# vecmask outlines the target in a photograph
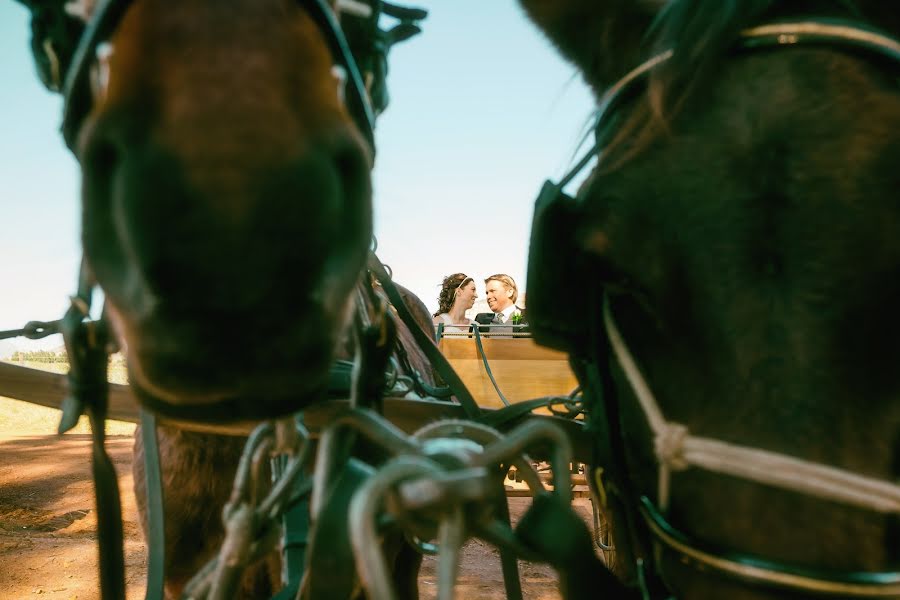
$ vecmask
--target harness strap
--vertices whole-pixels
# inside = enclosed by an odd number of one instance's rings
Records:
[[[104,600],[125,599],[124,568],[123,548],[124,541],[120,498],[116,473],[113,464],[105,450],[103,429],[105,424],[106,405],[105,398],[101,407],[96,404],[89,407],[88,412],[93,436],[92,451],[92,467],[96,500],[98,527],[101,596]]]
[[[477,349],[482,359],[483,364],[491,382],[499,398],[506,407],[510,407],[510,403],[500,389],[493,374],[481,340],[480,328],[478,324],[474,322],[472,329]]]
[[[59,332],[60,320],[48,322],[34,321],[28,322],[24,328],[20,329],[0,331],[0,340],[18,337],[23,337],[33,340],[41,339]]]
[[[483,412],[449,362],[436,345],[432,337],[424,331],[411,314],[399,291],[392,281],[384,266],[374,253],[369,254],[368,268],[373,272],[385,291],[401,319],[410,330],[419,346],[442,378],[450,387],[469,419],[477,420]]]
[[[147,495],[147,513],[148,525],[147,529],[148,565],[145,600],[162,600],[164,592],[165,570],[165,514],[157,431],[156,414],[141,408],[141,433],[144,449],[144,464]]]
[[[642,600],[668,598],[664,586],[651,568],[647,573],[645,561],[652,558],[650,541],[646,528],[638,526],[642,523],[626,460],[625,443],[620,425],[619,406],[616,388],[609,369],[610,351],[607,333],[601,319],[590,319],[587,324],[587,343],[580,352],[572,357],[572,365],[582,385],[585,410],[585,432],[594,442],[591,477],[587,480],[598,498],[604,498],[611,514],[618,514],[623,518],[616,523],[621,527],[614,531],[614,543],[618,560],[632,568],[626,585],[640,590]],[[601,303],[604,295],[602,289],[593,286],[589,291],[589,303],[594,306]],[[600,467],[608,474],[600,479]]]
[[[528,547],[553,566],[559,573],[561,595],[568,600],[592,600],[598,598],[614,598],[620,600],[638,600],[638,591],[621,583],[594,552],[591,535],[586,526],[570,505],[563,502],[554,494],[540,494],[535,497],[531,506],[518,522],[515,535]]]
[[[560,399],[556,397],[542,397],[519,402],[494,411],[486,412],[477,420],[481,423],[496,428],[500,428],[529,414],[536,409],[550,406]]]
[[[357,288],[358,301],[354,329],[357,343],[355,364],[351,392],[351,406],[374,409],[379,413],[383,412],[383,396],[385,391],[386,375],[393,345],[397,335],[396,323],[387,317],[387,311],[384,300],[368,284],[359,284]],[[373,315],[369,315],[366,308],[365,291],[369,292]]]
[[[105,322],[84,323],[78,310],[73,307],[64,319],[63,330],[71,366],[69,374],[70,393],[64,401],[65,409],[60,425],[61,434],[76,423],[80,415],[86,412],[89,418],[92,435],[92,454],[91,458],[97,515],[101,598],[105,600],[125,600],[123,547],[124,543],[120,498],[117,477],[113,464],[105,449],[105,420],[108,406],[107,357],[104,341],[105,335]]]
[[[601,370],[598,365],[605,361],[606,343],[601,331],[591,332],[597,349],[591,360],[584,360],[583,365],[586,424],[585,431],[595,440],[592,470],[594,474],[588,480],[596,493],[612,506],[609,512],[617,512],[624,516],[625,531],[616,531],[614,541],[617,555],[629,565],[637,566],[638,572],[634,574],[635,578],[625,583],[641,590],[643,600],[666,597],[661,592],[663,587],[653,574],[642,573],[642,561],[649,556],[650,541],[644,536],[645,529],[638,527],[640,516],[635,505],[631,500],[635,497],[625,460],[625,447],[619,424],[619,413],[614,388],[607,369]],[[610,474],[600,483],[595,470],[600,466]],[[591,325],[594,329],[594,320]]]
[[[646,522],[659,543],[679,554],[682,561],[705,570],[710,569],[748,581],[789,589],[799,590],[844,598],[897,598],[900,594],[900,572],[843,572],[825,571],[780,564],[757,556],[727,552],[719,548],[711,548],[672,527],[647,498],[641,497],[641,510]]]
[[[124,567],[124,541],[120,499],[117,476],[111,460],[105,449],[105,422],[108,406],[108,382],[107,378],[109,333],[104,313],[98,321],[85,321],[89,316],[93,284],[93,280],[83,260],[79,273],[78,290],[60,324],[70,364],[68,376],[69,394],[64,398],[62,406],[63,414],[58,429],[61,435],[76,425],[81,415],[86,412],[89,418],[92,435],[92,453],[91,458],[97,516],[101,597],[105,600],[125,600]]]

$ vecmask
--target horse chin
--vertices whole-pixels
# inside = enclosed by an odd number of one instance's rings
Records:
[[[276,340],[237,334],[226,343],[208,341],[195,330],[190,330],[193,335],[177,335],[188,328],[172,323],[153,322],[152,328],[131,323],[116,310],[111,310],[112,322],[126,356],[130,384],[141,404],[153,411],[175,419],[218,421],[273,418],[295,412],[322,399],[327,388],[336,339],[329,332],[333,329],[320,322],[296,324]],[[341,319],[343,315],[327,315],[334,319]]]
[[[329,361],[298,363],[304,365],[293,370],[281,369],[233,372],[227,369],[196,369],[196,374],[184,375],[185,369],[194,370],[196,365],[187,361],[176,368],[178,358],[166,356],[165,361],[155,357],[128,358],[128,365],[130,384],[141,404],[153,411],[170,418],[216,422],[275,418],[295,412],[323,398],[327,386]]]
[[[193,398],[192,400],[203,400],[209,404],[174,404],[150,391],[137,384],[132,384],[133,393],[143,408],[162,417],[166,421],[209,423],[228,423],[265,420],[281,418],[301,411],[325,396],[325,387],[311,388],[296,396],[235,395],[210,396]]]

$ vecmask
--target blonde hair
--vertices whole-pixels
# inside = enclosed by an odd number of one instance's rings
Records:
[[[498,281],[504,284],[507,289],[512,291],[511,301],[515,303],[518,297],[518,288],[513,278],[505,274],[495,274],[485,278],[485,286],[491,281]]]

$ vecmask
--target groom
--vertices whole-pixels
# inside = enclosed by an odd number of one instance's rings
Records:
[[[515,303],[518,296],[518,291],[515,281],[507,274],[496,274],[485,279],[487,304],[493,313],[480,313],[474,318],[479,324],[503,325],[525,324],[523,312]],[[508,331],[512,332],[511,326]]]

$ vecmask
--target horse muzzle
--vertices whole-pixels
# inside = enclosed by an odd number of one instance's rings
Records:
[[[114,300],[108,300],[110,318],[125,350],[131,384],[141,402],[153,410],[175,418],[217,421],[269,418],[294,412],[322,398],[339,332],[343,330],[346,310],[304,308],[299,305],[295,319],[283,319],[261,312],[257,315],[226,316],[206,314],[174,314],[157,309],[139,319],[117,308]]]

